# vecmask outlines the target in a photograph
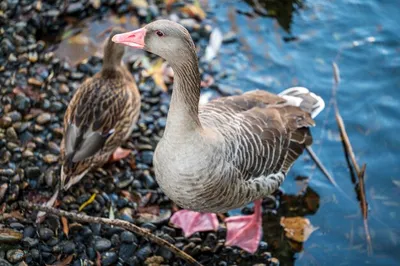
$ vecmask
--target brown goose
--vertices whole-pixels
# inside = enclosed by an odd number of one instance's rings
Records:
[[[85,81],[75,93],[66,111],[64,118],[64,137],[61,143],[61,158],[62,162],[61,179],[61,186],[66,190],[78,182],[90,169],[101,166],[110,159],[118,160],[128,155],[130,151],[123,151],[119,146],[129,137],[138,118],[140,111],[140,95],[133,77],[121,61],[124,54],[124,47],[114,43],[110,40],[115,34],[123,32],[114,28],[105,44],[102,70],[93,77]]]
[[[300,156],[306,146],[312,143],[309,127],[314,126],[314,118],[324,107],[324,100],[302,87],[291,88],[278,95],[259,90],[251,91],[239,96],[219,98],[199,107],[200,87],[200,78],[196,53],[194,44],[188,32],[183,26],[169,20],[158,20],[138,30],[114,36],[112,41],[137,48],[141,48],[158,55],[167,60],[174,70],[174,86],[164,135],[156,149],[153,163],[157,180],[164,193],[180,206],[186,209],[175,213],[171,221],[182,228],[188,237],[195,231],[216,229],[218,222],[216,215],[209,213],[223,212],[243,206],[255,200],[255,210],[253,215],[229,218],[225,220],[228,229],[226,244],[239,246],[250,252],[256,252],[261,236],[261,199],[278,189],[294,161]]]

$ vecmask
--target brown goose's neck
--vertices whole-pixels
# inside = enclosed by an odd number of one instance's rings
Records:
[[[201,129],[201,124],[198,115],[198,109],[200,94],[200,75],[199,73],[197,56],[194,50],[182,55],[182,59],[175,63],[170,63],[174,73],[174,82],[173,89],[165,133],[165,136],[178,136],[183,138]]]

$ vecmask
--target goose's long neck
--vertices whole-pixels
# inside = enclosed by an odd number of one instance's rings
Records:
[[[177,63],[170,63],[174,72],[174,83],[170,106],[168,115],[166,128],[164,136],[168,137],[181,138],[184,142],[184,139],[202,128],[198,115],[198,109],[200,94],[200,76],[198,68],[198,60],[194,50],[182,55],[183,60],[181,60]]]

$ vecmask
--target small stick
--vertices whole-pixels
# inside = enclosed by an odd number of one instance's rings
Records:
[[[349,138],[347,134],[343,120],[340,114],[338,109],[336,107],[336,113],[335,115],[336,119],[340,132],[341,136],[345,146],[346,151],[348,154],[350,158],[358,176],[360,176],[360,168],[357,163]]]
[[[368,245],[368,254],[371,255],[373,251],[372,246],[371,236],[370,235],[368,223],[368,208],[366,199],[365,186],[364,177],[366,168],[366,164],[363,164],[359,176],[358,174],[359,182],[360,203],[360,204],[362,212],[364,225],[365,232]]]
[[[118,219],[108,219],[106,218],[89,216],[81,213],[74,213],[61,210],[46,206],[38,205],[23,201],[19,203],[21,207],[41,211],[59,216],[63,216],[77,221],[89,223],[105,224],[120,227],[133,232],[143,237],[148,239],[153,242],[168,249],[176,255],[192,265],[203,266],[199,262],[185,252],[179,249],[167,241],[156,236],[147,230],[145,230],[129,222]]]
[[[310,146],[307,146],[306,149],[310,156],[316,164],[317,166],[323,173],[332,184],[336,187],[338,187],[337,183],[336,182],[332,176],[329,173],[320,160],[313,150]]]

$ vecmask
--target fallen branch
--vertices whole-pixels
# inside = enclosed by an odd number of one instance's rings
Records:
[[[81,213],[74,213],[61,210],[46,206],[38,205],[23,201],[19,203],[21,207],[30,209],[37,210],[56,215],[61,217],[63,216],[77,221],[89,223],[106,224],[108,225],[120,227],[133,232],[157,244],[166,248],[172,252],[177,256],[181,258],[187,262],[193,265],[201,266],[202,265],[192,257],[185,252],[179,249],[167,241],[156,236],[147,230],[141,228],[131,223],[119,219],[115,219],[111,220],[106,218],[89,216]]]
[[[337,183],[336,182],[332,176],[329,173],[320,160],[313,150],[310,146],[307,146],[306,149],[310,156],[313,160],[317,166],[323,173],[332,184],[336,187],[338,187]]]

